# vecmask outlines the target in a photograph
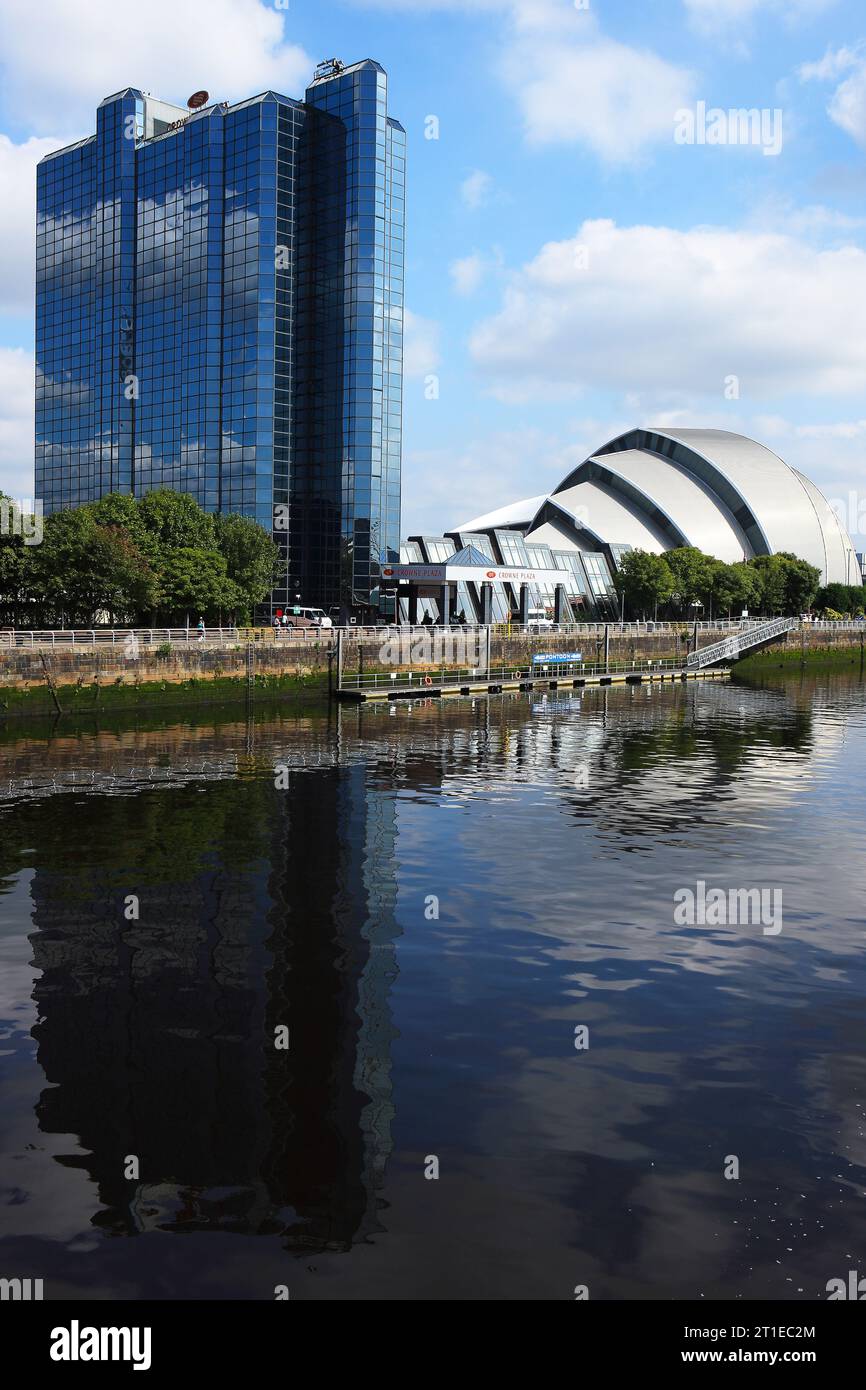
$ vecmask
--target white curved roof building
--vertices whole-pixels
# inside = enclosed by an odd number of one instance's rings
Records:
[[[849,536],[817,487],[767,448],[741,435],[716,429],[634,429],[613,439],[573,470],[549,496],[519,502],[461,524],[448,534],[456,538],[481,533],[519,532],[527,545],[548,547],[554,552],[606,553],[615,564],[621,549],[636,548],[657,552],[690,544],[724,561],[733,562],[782,551],[791,552],[820,569],[823,583],[862,584],[861,568]]]

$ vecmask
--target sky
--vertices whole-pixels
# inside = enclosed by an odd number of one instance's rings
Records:
[[[810,476],[844,512],[857,549],[866,549],[866,18],[861,0],[416,0],[152,0],[144,8],[97,0],[0,0],[0,489],[20,498],[33,497],[33,264],[36,161],[47,151],[92,133],[101,97],[131,84],[183,105],[191,91],[205,87],[215,100],[237,100],[268,88],[300,98],[318,60],[376,58],[389,73],[389,110],[408,130],[403,534],[440,533],[486,510],[551,490],[569,470],[622,430],[639,425],[711,426],[748,433]],[[759,113],[747,126],[727,114],[740,108]]]

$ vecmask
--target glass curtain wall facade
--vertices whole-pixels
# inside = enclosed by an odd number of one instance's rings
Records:
[[[371,593],[379,604],[380,562],[399,559],[402,378],[405,163],[406,132],[387,113],[387,77],[377,63],[365,62],[317,79],[307,91],[307,104],[338,119],[345,132],[345,223],[342,322],[335,304],[333,334],[343,354],[341,383],[332,377],[334,398],[326,403],[342,421],[342,455],[339,476],[340,548],[343,588],[351,591],[360,606]],[[320,462],[316,435],[309,441],[309,474],[313,493]]]
[[[42,160],[37,181],[37,491],[47,512],[80,505],[112,491],[137,494],[165,486],[194,495],[204,509],[250,515],[273,534],[287,567],[270,607],[299,601],[359,613],[384,610],[379,566],[399,558],[405,134],[387,115],[387,79],[379,65],[368,61],[346,68],[335,62],[322,66],[303,103],[269,92],[233,106],[218,104],[190,113],[129,89],[106,99],[97,110],[97,135]]]

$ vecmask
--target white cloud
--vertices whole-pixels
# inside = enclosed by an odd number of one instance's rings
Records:
[[[32,354],[21,349],[0,347],[0,491],[16,498],[32,498],[34,485],[34,360]]]
[[[406,450],[403,471],[404,493],[403,534],[435,534],[466,519],[518,499],[542,493],[555,486],[566,471],[559,441],[539,430],[527,429],[512,431],[499,431],[454,449]]]
[[[836,88],[831,97],[827,109],[830,118],[859,144],[866,147],[866,49],[861,45],[854,49],[843,47],[836,50],[829,49],[822,59],[816,62],[804,64],[797,70],[802,81],[818,80],[823,81],[837,80],[844,72],[849,74]]]
[[[503,20],[499,46],[499,74],[522,118],[526,137],[531,144],[583,144],[605,162],[620,164],[634,161],[652,142],[672,139],[675,110],[689,104],[694,88],[694,75],[648,50],[634,48],[602,35],[594,7],[579,10],[572,0],[363,0],[389,10],[424,12],[451,10],[488,13]]]
[[[502,74],[523,116],[526,139],[533,145],[583,143],[601,160],[618,165],[635,160],[649,144],[661,140],[672,140],[675,112],[690,103],[695,84],[693,75],[646,50],[638,50],[602,36],[576,11],[577,23],[571,31],[542,30],[508,44],[502,60]]]
[[[144,8],[108,0],[87,0],[87,4],[70,4],[68,0],[42,0],[36,7],[28,0],[4,0],[0,17],[0,49],[7,106],[38,130],[93,125],[95,105],[105,96],[129,84],[182,104],[194,89],[206,86],[215,100],[236,99],[269,87],[296,97],[312,75],[313,60],[284,36],[284,12],[257,0],[150,0]]]
[[[652,226],[619,227],[611,220],[585,222],[574,239],[549,243],[510,279],[499,313],[477,325],[469,343],[476,366],[497,396],[512,401],[569,398],[591,388],[638,392],[666,392],[680,400],[723,393],[726,377],[737,375],[742,398],[792,393],[862,393],[866,385],[866,322],[849,307],[866,301],[866,252],[852,245],[824,251],[791,235],[700,227],[688,231]]]
[[[454,288],[459,295],[468,296],[472,294],[479,288],[486,272],[486,263],[483,257],[476,252],[466,257],[457,259],[451,263],[449,270]]]
[[[683,0],[691,26],[703,35],[736,35],[741,39],[748,34],[753,20],[762,12],[782,18],[789,23],[812,18],[833,4],[836,0]]]
[[[866,440],[866,418],[855,421],[848,421],[796,426],[795,431],[796,435],[801,438],[854,440],[861,439]]]
[[[493,184],[491,175],[481,170],[475,170],[462,181],[460,188],[461,199],[466,206],[472,209],[480,208],[488,201]]]
[[[404,376],[411,379],[422,378],[435,370],[440,360],[439,342],[440,338],[440,326],[438,322],[413,313],[408,308],[404,312]]]
[[[866,60],[863,60],[854,72],[837,88],[828,106],[828,113],[833,121],[850,135],[860,145],[866,148]]]
[[[16,145],[7,136],[0,134],[0,206],[3,224],[3,253],[0,259],[0,312],[11,314],[32,314],[35,276],[36,164],[46,153],[63,145],[66,140],[55,138],[32,138]]]
[[[797,70],[799,76],[803,81],[814,80],[828,81],[835,78],[851,68],[857,66],[860,60],[857,51],[843,46],[836,50],[829,48],[821,60],[810,63],[802,64]]]

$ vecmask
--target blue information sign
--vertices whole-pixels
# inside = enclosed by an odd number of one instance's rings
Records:
[[[538,654],[533,655],[532,660],[532,664],[566,664],[582,662],[583,658],[581,652],[573,652],[569,653],[560,653]]]

